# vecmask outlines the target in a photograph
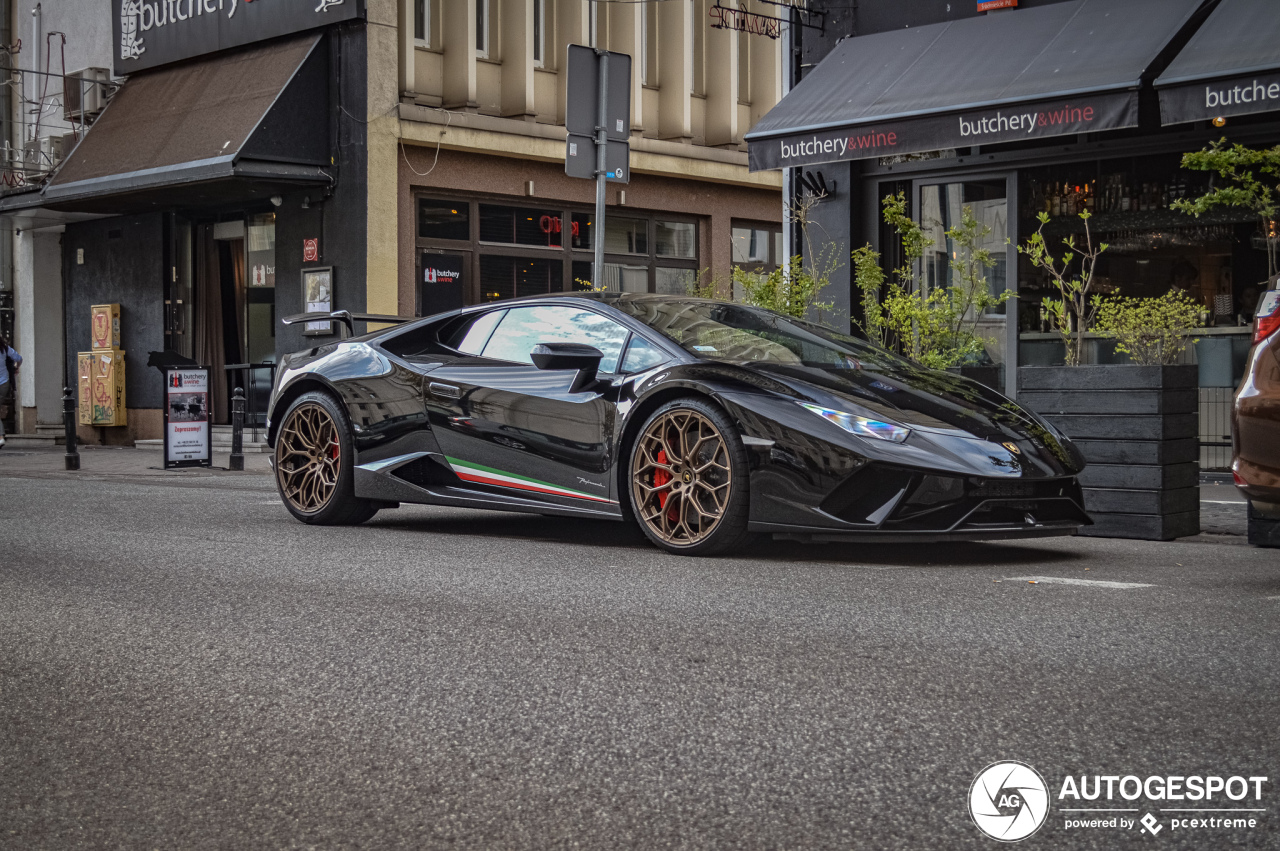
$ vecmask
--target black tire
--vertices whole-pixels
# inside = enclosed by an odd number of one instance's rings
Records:
[[[274,448],[275,479],[279,495],[291,514],[301,522],[313,525],[360,525],[375,515],[382,504],[354,496],[354,445],[349,420],[341,405],[327,392],[312,391],[302,395],[290,405],[281,421]],[[337,456],[332,455],[336,446]]]
[[[747,531],[750,503],[748,458],[736,427],[720,408],[704,398],[691,396],[673,400],[659,407],[645,420],[628,450],[626,484],[631,515],[646,537],[655,545],[673,554],[705,556],[727,553],[744,545],[753,536]],[[681,436],[684,446],[677,446],[677,435],[697,436],[693,447]],[[679,460],[665,458],[668,443]]]

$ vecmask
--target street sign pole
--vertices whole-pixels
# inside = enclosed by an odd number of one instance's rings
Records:
[[[606,180],[607,170],[606,155],[608,142],[607,136],[608,61],[605,51],[598,47],[598,39],[596,48],[598,75],[598,103],[596,127],[596,204],[593,237],[594,258],[592,287],[600,288],[603,282],[604,252]]]

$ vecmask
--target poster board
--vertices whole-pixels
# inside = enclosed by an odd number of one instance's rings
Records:
[[[333,267],[302,268],[303,301],[306,313],[328,313],[333,310]],[[323,321],[307,322],[304,326],[303,335],[329,335],[333,333],[333,321]]]
[[[165,369],[164,442],[164,468],[212,466],[209,369],[202,367],[177,367]]]

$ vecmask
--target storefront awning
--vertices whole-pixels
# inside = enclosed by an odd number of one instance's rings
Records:
[[[1223,0],[1156,81],[1160,102],[1162,123],[1166,125],[1270,111],[1280,110],[1280,7],[1275,0]]]
[[[1137,91],[1151,63],[1192,18],[1203,0],[1078,0],[845,39],[746,135],[752,171],[1133,127],[1138,123]]]
[[[320,168],[329,164],[327,66],[317,46],[320,36],[308,34],[130,77],[42,191],[41,206],[54,209],[102,212],[129,206],[129,198],[167,196],[172,200],[194,205],[204,193],[214,200],[226,196],[232,184],[328,183]]]

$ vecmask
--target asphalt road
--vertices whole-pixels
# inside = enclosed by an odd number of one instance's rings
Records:
[[[1024,760],[1048,782],[1054,810],[1026,848],[1114,848],[1130,842],[1170,848],[1280,847],[1280,558],[1272,551],[1200,542],[1160,544],[1091,539],[912,547],[764,545],[738,558],[692,559],[661,555],[622,525],[418,507],[385,512],[362,529],[308,529],[289,518],[264,477],[128,480],[9,477],[0,481],[0,847],[17,848],[997,848],[970,820],[966,801],[976,774],[993,760]],[[1212,804],[1260,808],[1255,829],[1067,829],[1057,792],[1066,775],[1266,775],[1262,800]],[[1158,815],[1170,802],[1118,803]],[[1056,584],[1059,578],[1145,585]]]

